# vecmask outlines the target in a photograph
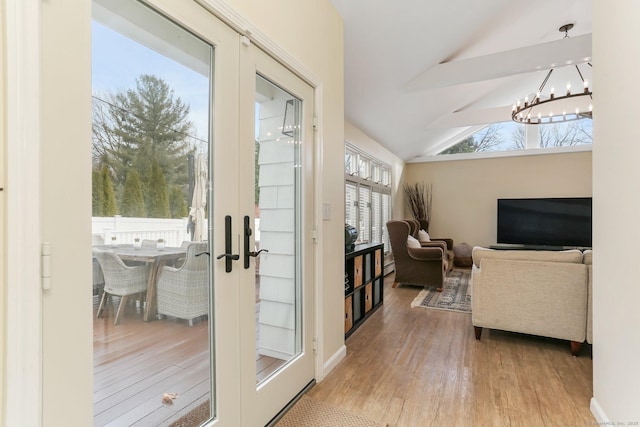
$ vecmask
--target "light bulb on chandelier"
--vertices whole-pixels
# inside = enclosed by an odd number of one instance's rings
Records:
[[[583,84],[583,88],[582,92],[576,93],[572,93],[572,87],[571,82],[567,82],[566,89],[566,95],[560,96],[556,96],[554,86],[550,88],[548,96],[545,96],[544,89],[554,69],[550,69],[530,103],[529,96],[525,96],[522,100],[518,99],[512,106],[512,120],[518,123],[527,124],[542,124],[557,123],[578,120],[584,118],[592,118],[592,92],[589,86],[589,82],[583,76],[578,66],[574,66]],[[573,24],[567,24],[560,27],[558,30],[565,33],[565,38],[568,38],[568,31],[573,28]],[[563,112],[554,116],[553,110]],[[575,111],[575,113],[567,113],[567,111]],[[587,62],[590,67],[593,65]]]

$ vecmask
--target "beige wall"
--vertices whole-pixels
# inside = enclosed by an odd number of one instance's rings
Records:
[[[591,196],[592,177],[591,172],[591,151],[574,153],[536,155],[466,160],[443,161],[407,164],[405,171],[405,181],[411,183],[423,180],[432,183],[433,199],[432,221],[430,227],[430,234],[435,237],[452,237],[455,243],[467,242],[471,245],[487,246],[496,243],[496,199],[501,198],[534,197],[568,197]],[[410,212],[405,212],[405,217],[410,217]]]
[[[344,323],[343,268],[335,268],[344,264],[344,254],[334,248],[344,246],[344,185],[343,180],[344,144],[343,26],[341,18],[328,1],[273,0],[268,2],[255,0],[227,0],[229,4],[246,19],[318,77],[322,83],[321,90],[320,133],[322,148],[322,202],[331,204],[332,220],[322,222],[322,234],[319,240],[322,246],[323,266],[320,266],[324,275],[323,283],[319,285],[322,292],[323,309],[321,329],[324,341],[322,358],[326,363],[344,344]]]
[[[0,28],[0,70],[3,70],[0,80],[0,187],[5,188],[5,153],[6,149],[5,116],[5,80],[4,76],[5,64],[5,31]],[[5,297],[6,293],[4,268],[6,249],[5,235],[4,231],[6,226],[5,203],[4,190],[0,192],[0,313],[4,313],[6,313],[5,304]],[[5,315],[0,315],[0,420],[4,420],[4,397],[5,385],[3,380],[4,376],[5,358]],[[4,15],[5,5],[4,1],[0,1],[0,21],[3,29],[5,21]]]
[[[598,421],[609,421],[622,425],[640,422],[640,357],[640,331],[638,269],[637,245],[640,240],[640,168],[637,163],[640,158],[640,127],[636,119],[636,113],[640,115],[640,104],[628,100],[637,86],[640,69],[640,55],[637,49],[622,48],[640,36],[640,2],[633,0],[621,0],[613,2],[593,1],[594,119],[594,140],[598,142],[594,147],[593,157],[594,229],[593,300],[594,304],[593,337],[594,398],[592,402],[592,412],[605,416]]]

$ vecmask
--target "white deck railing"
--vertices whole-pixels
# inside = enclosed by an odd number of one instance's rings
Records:
[[[166,245],[175,247],[180,246],[183,241],[187,240],[191,240],[190,235],[187,230],[188,218],[174,219],[148,218],[133,218],[127,217],[116,216],[112,217],[92,217],[92,234],[96,240],[109,244],[113,242],[119,244],[132,244],[135,238],[142,240],[149,239],[154,240],[163,239]]]

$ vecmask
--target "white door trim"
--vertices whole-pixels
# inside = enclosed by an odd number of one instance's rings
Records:
[[[5,18],[6,28],[6,88],[7,170],[5,194],[6,198],[6,303],[5,352],[4,425],[39,426],[42,422],[42,297],[40,273],[40,245],[41,237],[40,214],[41,205],[40,176],[40,30],[41,0],[6,0]]]

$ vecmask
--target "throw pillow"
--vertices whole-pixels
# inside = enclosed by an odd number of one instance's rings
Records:
[[[422,229],[418,231],[418,237],[420,241],[427,241],[425,242],[431,241],[429,234],[424,230]]]
[[[407,247],[416,248],[421,248],[421,245],[419,241],[412,236],[409,235],[407,241]]]

